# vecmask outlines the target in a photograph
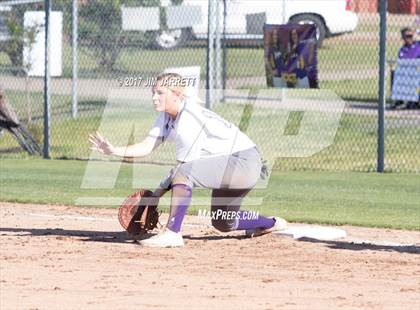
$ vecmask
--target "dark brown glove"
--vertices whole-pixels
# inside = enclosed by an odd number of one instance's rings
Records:
[[[156,228],[159,221],[159,216],[160,214],[157,207],[159,198],[153,196],[153,192],[149,190],[141,189],[126,197],[128,198],[121,204],[118,214],[119,221],[122,226],[130,235],[139,237]]]

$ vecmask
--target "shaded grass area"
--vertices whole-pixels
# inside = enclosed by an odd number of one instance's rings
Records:
[[[331,224],[347,224],[374,227],[382,227],[420,230],[420,193],[418,189],[420,185],[418,176],[403,174],[387,174],[343,172],[337,173],[315,172],[273,172],[268,188],[254,190],[250,196],[263,198],[263,205],[250,208],[266,215],[280,215],[291,221]],[[133,191],[132,180],[133,164],[122,163],[114,189],[80,189],[87,165],[86,161],[23,159],[1,159],[0,190],[0,200],[13,202],[75,205],[76,199],[83,197],[124,197]],[[146,172],[151,177],[155,168],[151,165],[140,165]],[[194,197],[207,197],[208,190],[195,190]],[[200,209],[205,209],[210,207],[194,205],[188,211],[194,215]],[[155,169],[162,170],[162,166]]]

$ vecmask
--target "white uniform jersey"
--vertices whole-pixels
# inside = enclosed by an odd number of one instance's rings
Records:
[[[215,113],[193,102],[184,102],[179,113],[177,115],[176,119],[172,119],[167,113],[161,112],[156,120],[149,133],[149,136],[166,141],[174,141],[176,145],[176,160],[182,162],[187,162],[202,158],[221,155],[227,155],[255,147],[255,143],[243,133],[233,124],[227,121]]]

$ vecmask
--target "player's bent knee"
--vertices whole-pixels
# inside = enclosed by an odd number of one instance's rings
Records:
[[[188,179],[183,173],[179,172],[177,173],[176,173],[172,179],[172,184],[183,184],[189,186],[190,186],[190,183]]]

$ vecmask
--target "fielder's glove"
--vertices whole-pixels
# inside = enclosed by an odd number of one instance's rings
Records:
[[[158,198],[154,197],[152,191],[141,189],[127,197],[127,198],[122,204],[119,209],[118,215],[119,221],[123,228],[131,235],[135,237],[139,237],[156,228],[159,221],[159,213],[157,208]]]

